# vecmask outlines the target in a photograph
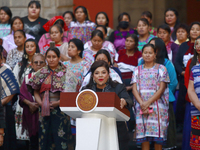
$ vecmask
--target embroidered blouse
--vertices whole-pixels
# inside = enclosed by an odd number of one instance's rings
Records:
[[[6,64],[7,63],[13,70],[15,66],[15,65],[22,60],[22,58],[24,51],[18,51],[17,48],[13,48],[15,49],[10,50],[7,56]]]
[[[77,22],[72,21],[71,23],[70,21],[70,26],[69,31],[73,36],[73,38],[76,38],[82,40],[82,41],[84,44],[88,41],[90,40],[92,31],[96,30],[95,29],[95,23],[94,23],[90,21],[84,21],[84,23],[82,23],[82,24],[77,21]]]

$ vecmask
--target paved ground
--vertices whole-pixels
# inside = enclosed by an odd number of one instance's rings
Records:
[[[177,148],[174,150],[181,150],[182,142],[182,133],[178,133],[177,136]],[[135,142],[131,140],[129,143],[129,150],[141,150],[141,148],[137,147]],[[133,136],[132,132],[131,134],[130,132],[130,138],[134,137]],[[155,150],[153,148],[150,150]]]

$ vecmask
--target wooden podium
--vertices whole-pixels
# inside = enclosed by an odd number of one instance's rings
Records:
[[[116,93],[112,92],[97,92],[96,94],[98,98],[98,103],[96,107],[90,112],[84,112],[80,110],[77,106],[76,100],[77,96],[80,93],[73,92],[70,92],[66,93],[61,93],[60,100],[60,105],[61,111],[62,111],[71,117],[75,119],[76,117],[76,150],[119,150],[118,137],[117,132],[116,121],[128,121],[130,117],[130,112],[125,108],[121,109],[120,106],[120,100]]]

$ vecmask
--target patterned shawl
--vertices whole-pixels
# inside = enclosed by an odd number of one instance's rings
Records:
[[[0,73],[2,84],[2,92],[1,99],[2,99],[8,96],[19,93],[20,92],[19,90],[19,86],[15,77],[12,71],[9,69],[4,65],[0,67]],[[9,104],[11,104],[10,102]]]

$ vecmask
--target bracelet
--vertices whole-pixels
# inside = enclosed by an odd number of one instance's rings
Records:
[[[0,135],[5,136],[5,133],[0,133]]]

